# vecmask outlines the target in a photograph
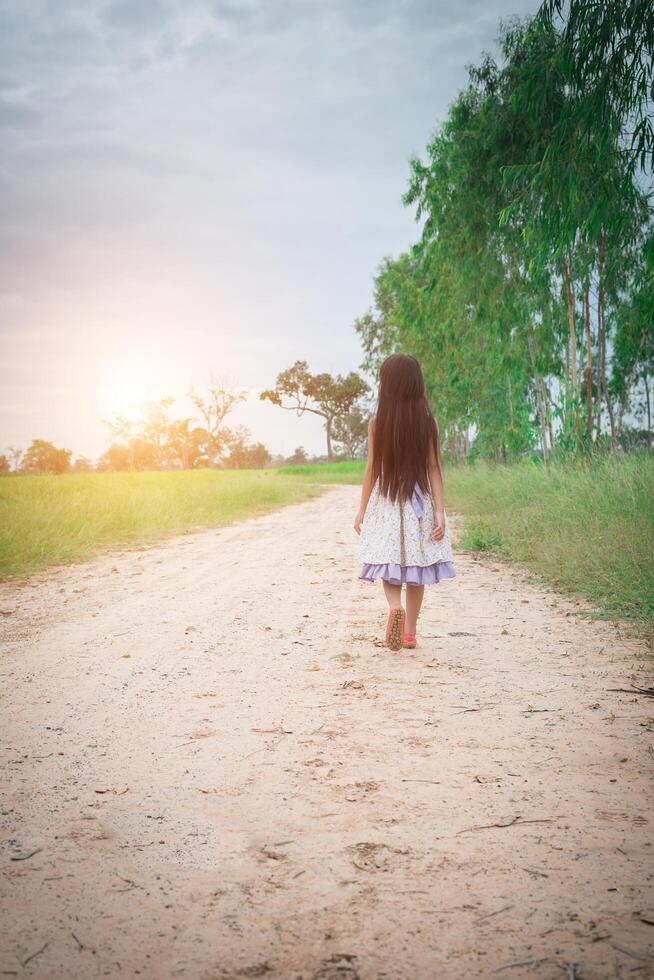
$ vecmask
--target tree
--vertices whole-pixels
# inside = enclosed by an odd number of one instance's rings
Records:
[[[91,460],[84,456],[80,456],[75,459],[72,469],[73,467],[74,472],[88,472],[92,471],[93,467]]]
[[[335,420],[333,430],[334,442],[341,445],[341,451],[350,459],[361,459],[365,454],[367,444],[368,428],[370,413],[355,405],[346,415],[341,416]]]
[[[538,15],[539,19],[547,28],[560,23],[562,31],[560,62],[567,83],[580,94],[573,122],[580,135],[594,142],[601,131],[611,142],[616,127],[624,131],[624,121],[629,119],[629,132],[625,134],[633,165],[651,169],[654,162],[654,128],[652,124],[652,106],[654,102],[654,5],[648,0],[617,0],[603,3],[596,0],[544,0]],[[558,121],[549,151],[550,158],[561,152],[566,141],[565,131],[571,123],[568,118]],[[605,149],[601,142],[598,149]]]
[[[153,470],[159,468],[159,460],[157,447],[147,440],[137,437],[130,440],[128,445],[117,443],[112,444],[105,454],[100,457],[98,461],[97,469],[101,471],[112,470],[110,471]]]
[[[327,447],[327,456],[329,461],[333,460],[332,438],[334,421],[349,412],[357,402],[369,389],[365,381],[356,372],[350,372],[345,378],[339,375],[333,376],[327,373],[311,374],[306,361],[296,361],[291,367],[278,374],[275,387],[261,392],[260,397],[286,410],[294,411],[300,417],[307,411],[324,419]],[[284,404],[286,398],[291,404]]]
[[[164,449],[170,426],[170,420],[168,414],[169,409],[175,401],[173,397],[165,397],[146,404],[143,418],[140,425],[143,440],[151,445],[154,464],[154,468],[161,469],[164,461]]]
[[[262,469],[271,462],[271,455],[263,443],[259,442],[254,443],[250,442],[250,431],[246,428],[240,425],[233,434],[230,440],[230,450],[225,462],[227,467],[237,469]]]
[[[226,447],[229,439],[229,431],[224,424],[225,419],[237,403],[246,399],[248,392],[236,388],[225,380],[218,380],[211,374],[205,396],[199,395],[192,388],[189,393],[189,397],[200,413],[204,422],[204,427],[208,435],[207,452],[210,466],[215,466]]]
[[[126,416],[116,412],[112,418],[103,420],[104,424],[108,426],[114,438],[120,442],[114,443],[101,459],[108,469],[129,470],[135,469],[135,463],[132,445],[139,428],[139,424]],[[126,453],[118,452],[118,446]],[[113,465],[112,461],[121,465]]]
[[[9,474],[11,470],[9,458],[4,454],[0,454],[0,475],[5,475]]]
[[[25,454],[23,460],[22,468],[25,473],[46,474],[61,474],[68,471],[72,452],[68,450],[56,448],[51,442],[37,439],[32,441]]]
[[[300,446],[295,448],[294,453],[283,461],[287,465],[300,466],[305,465],[308,461],[308,456],[304,447]]]
[[[374,307],[355,321],[354,328],[359,335],[364,349],[363,370],[376,375],[384,359],[399,350],[400,332],[396,323],[397,307],[397,292],[395,288],[395,274],[398,263],[387,256],[379,266],[374,281]]]
[[[15,473],[19,471],[21,461],[23,453],[22,449],[10,445],[7,449],[8,458],[10,459],[12,471]]]
[[[109,447],[106,452],[99,457],[96,468],[99,471],[127,471],[134,468],[133,461],[133,453],[131,447],[123,444],[112,443]]]
[[[363,369],[376,371],[387,352],[400,349],[421,358],[429,397],[438,415],[444,448],[454,462],[470,451],[500,462],[532,451],[538,441],[545,461],[554,453],[580,452],[609,442],[614,449],[631,415],[651,423],[652,325],[654,274],[652,199],[645,171],[637,175],[631,127],[645,116],[634,104],[634,84],[643,107],[652,72],[651,58],[654,6],[628,0],[623,5],[581,0],[551,1],[550,8],[569,11],[576,24],[570,31],[543,14],[529,21],[504,24],[500,38],[501,60],[486,57],[469,71],[470,82],[453,103],[445,122],[429,142],[424,159],[413,159],[405,204],[414,206],[421,225],[421,239],[406,253],[382,263],[375,278],[375,308],[354,323],[364,351]],[[603,46],[610,56],[604,77],[602,56],[588,75],[569,44]],[[599,112],[587,111],[604,84],[608,105]],[[581,24],[601,24],[600,33],[582,32]],[[623,51],[626,76],[614,54]]]
[[[209,465],[208,449],[210,440],[205,428],[192,425],[192,419],[186,418],[169,423],[166,436],[165,453],[166,459],[178,464],[182,469],[197,468]]]

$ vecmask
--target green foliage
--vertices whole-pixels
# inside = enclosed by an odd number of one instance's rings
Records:
[[[493,551],[498,553],[502,553],[502,537],[498,528],[492,526],[489,522],[475,519],[466,522],[461,541],[462,547],[478,551]]]
[[[413,159],[405,204],[413,206],[422,225],[421,239],[408,253],[383,261],[375,279],[375,308],[354,323],[364,350],[363,367],[375,372],[384,356],[398,348],[420,357],[443,437],[444,449],[452,462],[468,455],[506,462],[538,451],[544,459],[604,445],[606,431],[615,450],[628,415],[651,415],[649,380],[652,370],[653,273],[651,208],[643,174],[636,175],[627,137],[637,93],[621,101],[617,96],[589,129],[588,86],[600,84],[593,73],[572,79],[570,37],[579,31],[581,8],[591,0],[571,0],[572,34],[544,14],[525,23],[511,22],[501,29],[501,61],[488,57],[470,71],[470,83],[451,106],[448,118],[429,143],[424,160]],[[604,31],[616,31],[626,58],[648,78],[652,67],[643,63],[649,51],[632,19],[600,17]],[[648,24],[653,14],[642,12]]]
[[[290,465],[279,467],[276,472],[283,477],[290,476],[318,484],[334,483],[351,484],[361,484],[365,467],[365,461],[351,460],[342,462],[310,464]]]
[[[654,99],[654,7],[649,0],[620,0],[616,2],[598,2],[594,0],[545,0],[539,12],[539,20],[547,28],[560,22],[562,29],[560,63],[568,85],[579,94],[575,124],[581,135],[591,140],[600,132],[610,132],[611,128],[625,119],[631,120],[627,142],[634,164],[638,162],[643,169],[654,162],[654,129],[652,123],[652,107]],[[561,150],[561,142],[555,139],[552,148],[552,157]],[[565,123],[562,119],[559,130],[564,131]]]

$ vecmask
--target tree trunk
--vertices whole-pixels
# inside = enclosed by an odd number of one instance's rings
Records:
[[[535,379],[535,390],[536,406],[541,436],[541,441],[543,460],[546,465],[548,461],[547,432],[547,402],[544,393],[544,384],[542,378],[537,370],[534,348],[534,335],[533,324],[530,322],[527,334],[527,344],[532,372]]]
[[[514,411],[512,393],[512,387],[510,374],[511,373],[507,372],[507,380],[508,398],[509,412],[510,424],[512,431],[514,427]]]
[[[575,316],[575,301],[572,282],[571,260],[564,263],[564,275],[569,331],[568,342],[566,346],[567,355],[566,360],[569,373],[569,383],[566,395],[566,401],[572,410],[576,447],[579,451],[581,442],[581,425],[578,383],[578,357]]]
[[[593,411],[592,359],[592,341],[590,313],[589,284],[586,282],[584,292],[584,308],[585,328],[586,350],[585,376],[586,398],[586,425],[588,438],[592,441]]]
[[[604,301],[605,297],[603,280],[604,244],[603,232],[600,236],[598,260],[599,271],[598,308],[599,330],[601,337],[601,343],[599,347],[599,360],[598,371],[599,389],[602,393],[605,400],[609,419],[611,439],[611,450],[615,453],[617,446],[616,430],[613,409],[610,401],[606,376],[606,332],[605,309]]]
[[[542,379],[538,379],[537,390],[537,400],[539,408],[539,416],[543,457],[545,464],[549,462],[548,456],[547,431],[547,406],[546,395],[543,390],[544,386]]]
[[[597,382],[596,388],[597,394],[596,417],[596,441],[600,440],[601,432],[602,401],[603,395],[603,362],[605,355],[605,342],[603,332],[604,323],[602,314],[603,306],[603,278],[604,244],[603,234],[600,234],[598,241],[598,286],[597,309],[598,335],[598,349]]]
[[[617,449],[617,434],[613,408],[609,399],[608,390],[606,384],[606,379],[604,376],[604,393],[607,406],[607,410],[609,417],[611,440],[611,450],[614,454]]]
[[[564,265],[564,278],[566,295],[569,331],[568,346],[569,379],[574,397],[576,395],[578,383],[577,366],[577,348],[574,303],[574,296],[572,287],[570,263],[566,262]]]
[[[332,417],[327,417],[325,421],[325,427],[327,446],[327,454],[328,462],[333,462],[332,436],[332,424],[333,420]]]
[[[644,371],[643,378],[646,396],[647,422],[647,442],[648,452],[652,453],[652,439],[651,416],[651,410],[650,393],[647,375]]]

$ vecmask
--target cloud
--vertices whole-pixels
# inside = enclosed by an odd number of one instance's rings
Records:
[[[15,128],[21,128],[31,125],[38,119],[40,114],[30,106],[12,102],[0,97],[0,126]]]
[[[118,358],[131,347],[158,353],[164,389],[178,374],[182,391],[213,368],[253,387],[267,387],[278,371],[302,355],[317,369],[348,371],[361,359],[351,322],[370,305],[370,278],[381,256],[403,250],[416,234],[411,213],[401,207],[410,156],[421,151],[466,78],[465,65],[493,46],[500,17],[536,11],[538,0],[39,0],[16,4],[0,0],[0,124],[3,128],[3,159],[0,173],[1,245],[6,258],[0,289],[3,342],[15,354],[0,361],[0,383],[42,392],[44,418],[51,411],[59,439],[88,454],[101,450],[105,433],[98,422],[92,444],[78,444],[64,429],[71,417],[84,414],[86,439],[93,426],[92,384],[54,400],[49,379],[55,352],[58,365],[73,363],[75,375],[94,378],[99,358]],[[34,354],[26,357],[16,337],[29,337]],[[275,427],[254,434],[275,445]],[[19,437],[0,429],[0,444]]]
[[[169,16],[169,8],[158,0],[115,0],[101,9],[100,16],[103,22],[110,27],[120,30],[131,32],[150,32],[158,30],[165,24]]]

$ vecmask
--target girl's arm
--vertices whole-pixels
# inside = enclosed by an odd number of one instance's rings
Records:
[[[354,524],[354,529],[358,535],[361,531],[361,526],[373,487],[373,444],[374,418],[370,420],[368,427],[368,450],[367,463],[363,479],[361,494],[360,506]]]
[[[441,462],[439,457],[436,452],[434,445],[430,446],[428,461],[428,473],[432,491],[434,510],[434,527],[431,536],[431,541],[438,541],[443,539],[445,531],[444,498],[443,476]]]

